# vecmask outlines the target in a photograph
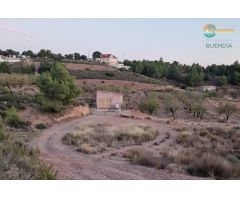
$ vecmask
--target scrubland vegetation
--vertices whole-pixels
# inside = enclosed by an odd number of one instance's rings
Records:
[[[130,160],[130,162],[141,165],[146,166],[153,167],[159,169],[164,169],[168,166],[167,165],[173,162],[174,158],[170,156],[163,155],[159,156],[153,155],[153,153],[149,151],[144,150],[140,148],[133,148],[124,153],[124,157],[125,157]]]
[[[112,147],[113,148],[128,146],[133,145],[140,145],[145,142],[152,140],[157,136],[157,132],[146,126],[127,126],[123,127],[103,125],[97,124],[99,125],[95,125],[79,127],[72,132],[65,135],[62,139],[63,143],[68,145],[72,145],[76,146],[78,151],[89,154],[93,154],[98,152],[102,152]]]
[[[164,151],[161,151],[159,156],[141,147],[129,149],[124,155],[130,161],[136,164],[162,169],[167,169],[170,164],[177,165],[191,175],[195,176],[212,178],[217,179],[236,179],[240,177],[240,153],[239,149],[240,141],[240,133],[239,129],[203,128],[204,129],[185,130],[179,131],[174,141],[174,146],[178,145],[178,149],[177,153],[172,154],[169,148]]]
[[[9,88],[14,86],[17,87],[21,87],[25,85],[31,85],[36,84],[36,77],[32,75],[20,74],[12,74],[0,73],[0,85],[4,87],[8,87]]]
[[[38,159],[39,153],[38,151],[30,148],[21,142],[16,140],[13,135],[11,135],[4,133],[4,125],[0,117],[0,179],[18,179],[22,180],[27,179],[56,179],[56,172],[50,167],[44,164]]]
[[[142,75],[140,74],[129,71],[124,70],[110,71],[112,72],[107,71],[103,71],[85,70],[71,70],[70,73],[78,79],[96,79],[115,80],[122,80],[139,82],[146,83],[165,84],[165,82],[164,80],[160,80]]]
[[[183,164],[188,164],[186,169],[190,174],[200,176],[206,177],[221,178],[233,178],[240,177],[240,156],[239,158],[240,133],[238,129],[234,129],[226,130],[218,128],[208,128],[206,129],[198,129],[191,132],[180,132],[176,139],[176,142],[184,147],[184,151],[179,153],[179,157],[178,160]]]
[[[65,56],[52,54],[46,51],[39,51],[42,59],[38,69],[39,74],[33,75],[36,71],[35,66],[22,63],[18,66],[0,62],[0,167],[0,179],[56,179],[56,173],[52,168],[45,165],[39,160],[39,152],[28,147],[25,142],[17,140],[11,132],[22,130],[26,131],[31,130],[29,121],[21,117],[20,112],[29,107],[34,107],[38,112],[49,113],[55,113],[63,111],[69,106],[73,105],[79,96],[84,93],[81,103],[95,106],[95,91],[100,90],[123,93],[125,103],[122,108],[138,110],[157,117],[172,118],[171,120],[167,119],[170,125],[182,120],[189,122],[204,123],[212,122],[222,124],[221,128],[190,128],[176,129],[177,134],[171,137],[172,143],[168,148],[176,147],[174,154],[169,150],[160,149],[158,153],[154,152],[152,146],[158,147],[161,142],[151,142],[159,136],[158,132],[147,126],[113,126],[105,124],[98,124],[78,127],[72,132],[67,134],[62,138],[62,142],[67,145],[72,145],[80,152],[88,154],[96,154],[126,147],[129,149],[122,155],[132,163],[160,169],[169,169],[173,164],[190,175],[218,179],[238,179],[240,175],[240,132],[235,122],[239,119],[237,102],[239,98],[240,66],[238,62],[228,66],[222,65],[214,65],[204,68],[196,63],[190,66],[180,64],[176,62],[170,63],[159,61],[124,61],[131,66],[131,70],[101,71],[96,71],[89,69],[68,71],[61,63],[55,63],[56,60],[64,60],[68,62],[76,56],[75,63],[83,62],[79,54]],[[106,84],[106,80],[128,80],[134,86],[135,82],[153,83],[158,86],[170,83],[180,87],[169,89],[144,89],[138,90]],[[75,79],[101,79],[103,86],[96,85],[92,86],[83,82],[82,89],[75,84]],[[216,91],[203,91],[196,87],[206,83],[218,86]],[[44,122],[39,122],[31,127],[35,130],[40,131],[48,128],[48,124]],[[30,95],[25,95],[15,89],[30,87],[36,88]],[[149,145],[149,149],[146,148],[145,144]],[[43,59],[47,55],[48,59]]]
[[[140,106],[140,110],[142,111],[146,111],[150,114],[153,114],[159,107],[159,100],[157,96],[155,96],[157,95],[153,93],[149,93],[147,97],[141,102]]]
[[[30,65],[23,62],[11,64],[11,66],[9,63],[3,62],[1,63],[0,64],[0,73],[5,73],[12,74],[10,73],[25,74],[34,74],[35,72],[35,65],[33,64]]]

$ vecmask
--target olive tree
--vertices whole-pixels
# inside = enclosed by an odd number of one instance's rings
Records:
[[[147,111],[148,113],[152,115],[159,107],[159,100],[157,96],[153,93],[149,93],[147,97],[144,99],[140,105],[140,109],[143,111]]]
[[[230,117],[233,113],[237,111],[237,110],[236,106],[230,103],[227,103],[223,104],[219,104],[219,105],[216,109],[219,116],[220,117],[223,113],[225,116],[225,120],[228,121]]]
[[[173,118],[175,119],[176,117],[176,113],[179,108],[179,103],[176,98],[176,97],[169,93],[168,93],[164,95],[164,104],[166,111],[170,112]]]

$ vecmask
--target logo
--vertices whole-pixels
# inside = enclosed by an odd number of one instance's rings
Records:
[[[216,33],[228,33],[235,32],[235,30],[233,29],[217,29],[215,25],[211,24],[208,24],[203,27],[203,32],[204,36],[208,38],[212,38],[216,36]]]
[[[217,29],[215,25],[211,24],[208,24],[203,27],[203,33],[206,38],[206,42],[205,47],[209,49],[226,49],[233,48],[232,41],[232,39],[228,38],[221,38],[223,37],[216,39],[216,35],[224,33],[231,33],[236,31],[233,29]]]

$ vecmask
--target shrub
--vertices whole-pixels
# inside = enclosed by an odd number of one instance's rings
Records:
[[[232,178],[240,176],[240,153],[239,149],[240,141],[240,135],[238,130],[234,129],[228,129],[214,128],[210,127],[205,129],[196,129],[192,132],[183,131],[177,135],[176,139],[176,143],[184,147],[177,155],[175,159],[177,162],[187,166],[187,170],[190,174],[198,176],[210,177],[219,178]],[[204,153],[208,151],[208,154]]]
[[[40,66],[38,70],[40,74],[41,73],[45,72],[50,71],[50,70],[54,64],[54,63],[49,62],[45,60],[43,60],[40,62]]]
[[[157,132],[152,130],[150,127],[142,126],[133,126],[119,127],[115,127],[104,125],[93,125],[87,126],[79,127],[72,132],[65,135],[62,139],[63,143],[67,145],[72,145],[77,146],[79,151],[86,153],[95,153],[105,151],[109,147],[116,147],[134,145],[138,144],[139,145],[145,142],[152,140],[157,136]]]
[[[164,95],[164,105],[166,110],[171,113],[173,118],[175,119],[176,116],[176,112],[179,108],[179,104],[177,100],[174,96],[169,93],[168,93]]]
[[[180,164],[184,164],[187,165],[191,163],[192,163],[192,161],[196,158],[196,154],[194,150],[195,149],[190,148],[190,149],[183,150],[178,153],[176,159],[176,161],[180,163]]]
[[[223,75],[224,76],[218,76],[217,78],[217,82],[218,86],[222,86],[227,85],[228,81],[227,82],[227,77]]]
[[[15,63],[11,65],[11,70],[10,68],[11,73],[16,73],[20,74],[18,73],[25,74],[34,74],[35,72],[35,65],[33,64],[29,65],[25,63],[21,62],[23,63]]]
[[[129,150],[125,153],[125,157],[129,159],[131,162],[141,165],[148,166],[152,167],[156,165],[156,160],[154,160],[151,152],[148,152],[141,149],[134,148]]]
[[[8,107],[13,106],[18,109],[22,110],[25,109],[25,105],[28,104],[30,104],[32,101],[32,97],[30,95],[26,95],[19,93],[12,92],[9,88],[0,86],[0,110],[4,111],[7,110]]]
[[[1,180],[6,179],[4,180],[11,179],[16,179],[23,180],[28,179],[26,180],[33,179],[56,179],[57,172],[50,167],[46,165],[39,160],[38,155],[39,157],[39,152],[35,150],[28,147],[20,142],[18,142],[13,139],[9,137],[8,139],[4,140],[4,142],[0,142],[0,178]]]
[[[114,74],[110,72],[106,72],[105,75],[109,77],[114,77]]]
[[[53,100],[49,99],[48,98],[43,96],[43,94],[40,94],[36,95],[36,101],[40,106],[40,107],[43,111],[50,112],[59,112],[63,110],[64,108],[64,107],[61,102],[57,100]]]
[[[220,104],[217,108],[217,113],[219,114],[219,118],[223,113],[225,116],[225,120],[228,121],[230,117],[233,113],[237,111],[237,107],[233,104],[227,103],[223,104]]]
[[[18,113],[15,107],[12,107],[8,109],[8,111],[7,109],[5,113],[5,117],[4,119],[7,125],[8,124],[10,126],[12,126],[16,128],[22,126],[23,124],[23,122],[22,122]]]
[[[30,85],[35,84],[36,80],[36,79],[33,75],[13,74],[0,74],[0,85],[5,86],[9,88],[11,87],[9,86],[19,86],[21,87],[25,85]]]
[[[125,152],[124,156],[130,160],[130,162],[141,165],[146,166],[153,167],[159,169],[165,169],[169,163],[173,162],[173,157],[167,155],[160,157],[160,156],[158,157],[154,156],[153,153],[150,152],[139,148],[133,148],[131,149],[130,149],[126,152]]]
[[[0,65],[0,73],[10,73],[10,69],[9,64],[5,62],[1,62]]]
[[[179,144],[181,144],[185,146],[190,146],[192,141],[192,135],[191,133],[187,131],[184,131],[180,133],[176,136],[176,142]]]
[[[222,157],[207,153],[208,154],[204,154],[201,158],[196,158],[188,168],[187,171],[192,175],[200,176],[205,177],[210,177],[219,179],[222,178],[224,179],[232,177],[233,173],[233,168],[229,162],[225,159]]]
[[[142,111],[146,111],[152,115],[159,107],[159,100],[155,94],[154,93],[150,93],[142,102],[140,105],[140,110]]]
[[[74,83],[74,80],[67,70],[62,64],[56,63],[51,67],[50,72],[45,72],[40,75],[37,81],[37,84],[40,89],[41,93],[37,96],[37,101],[45,111],[49,111],[51,112],[53,111],[58,112],[62,110],[64,108],[63,105],[67,105],[73,101],[80,93],[80,91]]]
[[[217,97],[217,92],[215,91],[210,91],[206,90],[205,92],[204,90],[204,96],[207,97]]]
[[[40,124],[36,124],[35,127],[35,128],[40,129],[47,129],[49,127],[47,125],[43,123],[38,123]]]
[[[0,117],[0,142],[2,142],[8,137],[4,134],[3,129],[3,125],[4,127],[3,122],[1,116]]]
[[[192,109],[193,115],[200,119],[200,120],[202,119],[204,114],[205,114],[207,110],[206,109],[203,105],[201,101],[198,101],[192,104]]]

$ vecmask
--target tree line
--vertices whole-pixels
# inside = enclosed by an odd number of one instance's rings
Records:
[[[236,61],[230,65],[218,65],[214,64],[210,65],[205,68],[197,63],[194,63],[191,65],[182,64],[176,61],[172,62],[173,63],[168,62],[164,62],[162,58],[159,60],[151,61],[147,60],[139,61],[135,60],[131,61],[127,60],[124,61],[124,65],[130,66],[130,70],[150,77],[159,79],[164,78],[171,80],[184,85],[191,86],[200,86],[204,82],[208,82],[215,85],[222,86],[227,84],[236,85],[240,85],[240,65],[238,61]]]
[[[81,54],[77,52],[69,54],[64,54],[64,55],[60,53],[54,53],[50,50],[46,49],[42,49],[38,52],[36,53],[31,50],[24,51],[21,53],[17,51],[15,51],[11,49],[1,50],[0,48],[0,55],[8,57],[16,57],[23,56],[31,58],[48,58],[56,60],[68,59],[81,60],[87,60],[87,56],[85,55],[79,55]]]

